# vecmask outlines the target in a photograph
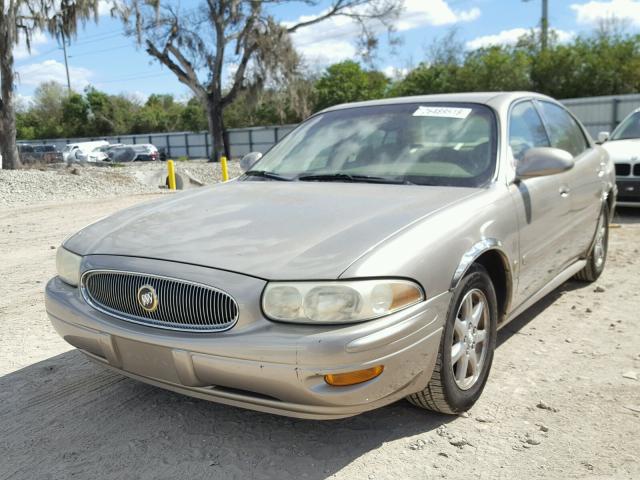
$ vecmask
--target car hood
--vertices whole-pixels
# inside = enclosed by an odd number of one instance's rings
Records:
[[[179,194],[173,197],[127,209],[87,227],[68,239],[64,247],[80,255],[99,254],[144,257],[199,265],[241,273],[267,279],[335,279],[362,255],[412,223],[446,206],[474,194],[479,189],[401,185],[350,183],[251,181],[234,181]]]
[[[619,160],[628,161],[633,157],[640,158],[640,139],[628,139],[624,140],[607,141],[601,145],[609,154],[612,160],[616,161]]]

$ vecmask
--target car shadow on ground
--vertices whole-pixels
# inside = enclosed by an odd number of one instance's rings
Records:
[[[298,420],[221,405],[176,394],[123,377],[89,361],[79,351],[70,351],[0,377],[0,451],[4,452],[0,466],[0,479],[70,478],[168,478],[325,478],[337,472],[357,458],[387,442],[428,432],[456,418],[424,411],[403,400],[387,407],[346,419],[327,421]]]
[[[561,285],[534,304],[517,317],[502,328],[498,333],[496,347],[498,348],[510,339],[513,335],[520,334],[522,329],[557,300],[566,292],[592,287],[591,284],[579,281],[569,280]]]

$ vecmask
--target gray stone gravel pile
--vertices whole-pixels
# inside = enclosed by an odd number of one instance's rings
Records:
[[[107,198],[116,196],[137,194],[158,193],[167,190],[161,186],[166,175],[167,167],[166,162],[141,163],[125,164],[121,166],[103,165],[51,165],[43,169],[7,170],[0,170],[0,205],[12,206],[62,202],[85,199]],[[220,164],[201,161],[176,162],[176,172],[187,181],[189,176],[206,185],[216,183],[221,180]],[[232,178],[240,174],[238,162],[229,162],[229,173]]]

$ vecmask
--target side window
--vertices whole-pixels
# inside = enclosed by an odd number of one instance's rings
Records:
[[[539,147],[549,147],[550,143],[541,119],[536,109],[530,101],[526,101],[517,104],[512,108],[509,126],[509,144],[516,159],[521,160],[528,149]]]
[[[553,147],[565,150],[574,156],[578,155],[590,147],[581,129],[571,115],[563,108],[557,105],[547,102],[541,101],[539,103],[549,132],[551,143]]]

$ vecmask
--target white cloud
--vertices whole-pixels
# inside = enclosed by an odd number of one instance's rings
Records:
[[[17,68],[19,81],[20,85],[33,86],[38,86],[41,82],[54,81],[62,84],[66,84],[66,76],[64,64],[54,60],[46,60],[39,63],[35,63],[23,66]],[[89,84],[93,73],[91,70],[81,67],[70,67],[69,71],[72,88],[80,90]]]
[[[16,109],[18,111],[23,111],[27,109],[32,105],[33,101],[33,96],[27,95],[23,95],[19,93],[17,93],[15,97]]]
[[[295,46],[307,60],[321,66],[351,58],[357,55],[355,43],[359,33],[359,28],[350,18],[338,16],[299,30],[292,35]],[[401,32],[429,25],[434,26],[440,26],[475,20],[480,16],[480,11],[477,7],[466,10],[453,10],[445,0],[405,0],[404,8],[395,24],[396,29]],[[291,25],[313,19],[316,15],[306,15],[285,24]]]
[[[22,35],[20,36],[20,40],[16,47],[14,47],[14,58],[17,60],[25,59],[32,55],[37,55],[39,52],[37,47],[47,44],[49,40],[44,33],[38,31],[33,34],[31,40],[31,52],[27,47],[26,41]]]
[[[502,31],[497,34],[478,37],[466,43],[467,48],[471,49],[475,49],[497,45],[512,45],[516,43],[520,37],[529,33],[531,29],[519,28],[516,28]],[[575,36],[573,32],[553,29],[552,31],[556,34],[558,41],[562,43],[569,41]],[[533,29],[537,32],[540,29]]]
[[[397,67],[389,65],[389,66],[385,67],[382,71],[387,77],[393,80],[397,80],[405,77],[410,69],[406,68]]]
[[[405,7],[396,26],[399,31],[403,31],[428,25],[438,26],[449,25],[462,22],[469,22],[477,19],[481,14],[480,10],[475,7],[468,10],[453,10],[445,0],[434,0],[430,1],[420,0],[405,0]]]
[[[628,21],[635,25],[640,26],[640,1],[634,0],[612,0],[608,1],[591,1],[581,4],[573,4],[569,7],[576,12],[576,22],[583,24],[592,24],[597,23],[602,20],[610,19],[614,17]]]

